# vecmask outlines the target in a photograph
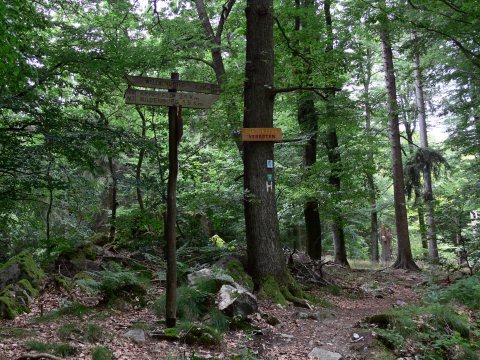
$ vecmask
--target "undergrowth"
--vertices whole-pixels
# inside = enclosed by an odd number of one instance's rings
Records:
[[[480,322],[470,321],[477,316],[471,312],[479,309],[480,295],[480,280],[477,275],[461,280],[445,289],[432,289],[427,294],[423,302],[418,305],[411,305],[394,309],[384,314],[373,316],[367,319],[368,323],[373,325],[380,341],[389,349],[395,352],[396,356],[418,356],[422,359],[436,360],[447,359],[480,359],[476,352],[480,349]]]
[[[75,347],[67,343],[46,343],[34,340],[30,340],[25,343],[25,347],[29,350],[38,352],[43,353],[50,353],[64,357],[71,356],[75,355],[77,351]]]

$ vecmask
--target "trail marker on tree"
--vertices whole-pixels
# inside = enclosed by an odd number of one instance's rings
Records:
[[[167,211],[166,230],[167,252],[166,321],[166,327],[174,327],[176,323],[176,285],[177,281],[176,264],[176,191],[178,168],[178,145],[180,141],[183,127],[181,112],[182,107],[207,109],[218,99],[218,95],[210,95],[210,93],[219,94],[220,88],[213,84],[188,81],[179,81],[179,73],[172,73],[170,79],[135,76],[126,76],[129,87],[125,93],[125,100],[126,104],[158,106],[168,106],[169,134],[169,171],[167,193]],[[168,92],[163,91],[141,90],[131,89],[130,86],[135,86],[147,88],[168,89]],[[177,90],[187,92],[177,92]]]

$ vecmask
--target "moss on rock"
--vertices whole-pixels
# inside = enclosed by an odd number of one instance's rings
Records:
[[[38,296],[40,291],[33,287],[29,280],[25,279],[21,279],[17,284],[20,288],[24,290],[33,298]]]
[[[242,264],[238,259],[233,258],[233,259],[226,264],[226,272],[238,283],[249,288],[249,289],[253,289],[254,285],[252,278],[246,273]]]
[[[8,261],[4,264],[0,266],[0,274],[2,271],[7,272],[8,268],[18,267],[20,271],[17,279],[13,279],[13,283],[21,279],[25,279],[29,280],[34,287],[38,288],[45,277],[45,273],[43,271],[35,262],[31,254],[26,251],[24,251],[19,254],[15,256]]]
[[[17,303],[13,294],[10,291],[6,290],[0,293],[0,317],[3,318],[12,320],[24,310],[21,305]]]

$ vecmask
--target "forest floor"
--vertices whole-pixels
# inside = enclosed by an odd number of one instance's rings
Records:
[[[67,343],[75,348],[76,354],[66,358],[77,359],[91,359],[95,348],[101,346],[112,350],[115,359],[190,359],[194,353],[197,359],[233,359],[235,355],[242,354],[238,359],[308,359],[311,351],[317,347],[341,354],[344,359],[386,359],[384,350],[378,347],[371,330],[359,327],[360,322],[368,316],[382,313],[391,308],[418,301],[420,297],[419,290],[426,279],[427,274],[388,269],[373,270],[369,269],[347,269],[332,264],[325,266],[326,279],[338,286],[321,287],[312,289],[312,293],[319,299],[322,306],[318,305],[311,309],[299,308],[292,305],[283,307],[266,300],[259,301],[259,314],[255,314],[249,319],[253,330],[228,331],[219,347],[201,347],[177,341],[158,340],[148,336],[151,331],[162,327],[158,318],[148,306],[143,307],[130,303],[121,302],[113,307],[90,306],[87,311],[74,311],[56,316],[47,316],[64,305],[68,298],[60,288],[51,287],[33,303],[29,314],[22,315],[13,320],[0,320],[0,360],[21,359],[33,341],[46,344]],[[133,341],[123,335],[132,328],[143,329],[146,335],[144,340]],[[164,290],[161,286],[151,287],[149,295],[153,301]],[[265,323],[265,314],[275,317],[281,322],[274,326]],[[95,304],[95,299],[84,298],[81,302]],[[85,331],[93,332],[88,340],[85,335]],[[93,323],[90,330],[84,330]]]

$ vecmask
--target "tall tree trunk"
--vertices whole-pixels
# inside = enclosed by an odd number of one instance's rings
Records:
[[[145,148],[142,146],[140,150],[136,168],[136,187],[137,199],[141,212],[144,214],[145,208],[142,191],[141,186],[141,176],[142,166],[145,154]],[[136,109],[142,121],[142,129],[141,134],[142,140],[146,140],[146,133],[147,125],[145,115],[141,111],[139,106],[137,104]]]
[[[366,179],[367,177],[367,185],[371,209],[370,216],[370,236],[371,258],[373,262],[379,262],[379,235],[378,216],[376,200],[377,192],[373,174],[367,170]],[[367,67],[366,76],[363,80],[364,90],[365,124],[365,128],[367,135],[371,135],[371,125],[372,109],[370,101],[370,89],[372,66],[372,51],[367,48]],[[368,152],[368,164],[374,164],[373,152]]]
[[[297,102],[297,121],[303,133],[307,135],[308,139],[303,149],[303,165],[308,178],[309,168],[316,163],[317,153],[318,118],[315,107],[314,101],[314,97],[310,92],[299,94]],[[318,202],[315,198],[310,198],[304,204],[304,217],[306,233],[306,253],[313,259],[321,259],[322,251],[322,242],[321,226]],[[310,64],[301,69],[298,74],[299,77],[307,79],[306,81],[310,83],[312,70]],[[302,19],[298,16],[295,23],[295,31],[299,31],[303,28]],[[306,0],[302,2],[304,7],[312,7],[314,2],[311,0]],[[295,0],[297,10],[301,7],[300,0]],[[307,47],[304,52],[310,51]]]
[[[111,211],[110,220],[109,241],[112,242],[115,240],[116,230],[116,216],[118,203],[117,200],[117,180],[116,167],[113,160],[112,156],[108,155],[108,162],[109,170],[111,178],[110,189],[110,209]]]
[[[341,169],[341,159],[335,122],[335,109],[334,105],[335,95],[335,90],[330,90],[327,95],[326,114],[327,120],[329,124],[325,142],[327,150],[329,162],[331,166],[331,172],[329,178],[329,182],[334,189],[335,195],[339,195],[341,187],[341,181],[340,177]],[[344,220],[339,210],[334,210],[332,227],[334,250],[334,261],[339,264],[349,266],[347,258],[344,230]],[[334,48],[333,41],[334,43],[331,10],[331,0],[325,0],[324,5],[325,21],[327,32],[327,42],[326,53],[332,52]]]
[[[399,125],[397,96],[396,91],[396,82],[394,72],[393,57],[388,30],[386,23],[382,23],[380,30],[380,35],[382,46],[382,52],[384,65],[385,81],[387,90],[390,138],[394,197],[395,215],[398,245],[398,251],[397,258],[393,266],[395,268],[419,270],[413,259],[409,235],[405,196],[401,147]]]
[[[276,209],[275,186],[274,181],[271,187],[267,186],[267,160],[274,160],[274,146],[272,142],[245,142],[244,147],[244,200],[248,261],[248,268],[257,289],[267,277],[272,276],[278,281],[283,283],[287,281],[287,271],[280,242],[279,226]],[[246,79],[244,87],[244,128],[273,127],[273,115],[274,95],[273,91],[274,67],[273,26],[273,0],[247,0],[246,15],[247,22],[246,69]]]
[[[177,215],[176,202],[176,195],[178,171],[178,145],[180,140],[181,128],[177,116],[178,107],[174,106],[170,106],[168,111],[169,133],[168,151],[169,167],[169,173],[167,187],[167,212],[166,216],[167,270],[166,303],[166,317],[165,321],[167,327],[174,327],[176,324],[176,294],[177,280],[176,257],[176,220]],[[171,81],[179,81],[179,73],[171,73]],[[175,89],[168,92],[176,92]]]
[[[434,201],[432,185],[431,168],[427,165],[423,172],[424,188],[424,200],[426,209],[427,225],[427,231],[429,250],[429,257],[434,260],[438,260],[439,257],[435,225],[434,206]],[[423,149],[428,148],[428,142],[425,105],[422,78],[422,74],[420,64],[420,56],[418,51],[415,52],[415,87],[416,101],[418,113],[418,117],[420,136],[420,145]],[[414,31],[414,39],[416,39],[416,34]]]
[[[428,256],[428,251],[427,228],[425,222],[424,209],[423,204],[421,200],[422,195],[421,188],[421,184],[416,184],[413,186],[414,194],[414,203],[417,209],[417,216],[419,224],[420,234],[423,254],[426,259]],[[415,128],[407,119],[407,112],[404,110],[403,112],[404,116],[404,120],[403,122],[405,129],[407,139],[408,143],[408,147],[410,156],[414,155],[415,149],[414,151],[413,135]],[[401,101],[405,104],[407,101]],[[403,109],[406,107],[402,106]]]

